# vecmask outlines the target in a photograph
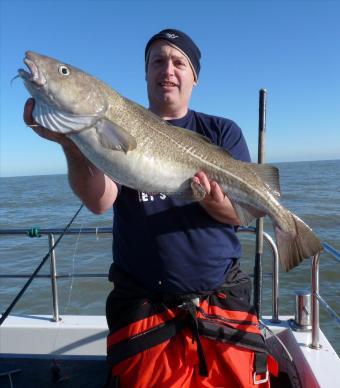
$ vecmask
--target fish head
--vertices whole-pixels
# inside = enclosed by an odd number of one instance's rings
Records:
[[[102,116],[106,109],[107,105],[103,85],[100,81],[86,73],[70,65],[53,58],[30,51],[26,51],[24,61],[29,71],[22,69],[17,70],[19,77],[23,79],[25,86],[37,103],[43,105],[46,111],[56,110],[64,114],[82,117],[97,117]]]

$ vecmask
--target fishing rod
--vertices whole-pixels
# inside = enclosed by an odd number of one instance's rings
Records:
[[[262,266],[263,244],[263,217],[256,220],[256,251],[255,255],[254,276],[254,305],[258,319],[261,315],[262,287]],[[259,133],[258,138],[258,164],[263,164],[265,160],[265,141],[266,119],[266,101],[267,93],[266,89],[260,89],[259,94],[259,125],[258,129]]]
[[[81,205],[63,231],[60,235],[53,246],[50,248],[48,252],[44,257],[36,269],[32,274],[23,287],[14,299],[10,305],[2,315],[0,319],[0,327],[20,299],[21,297],[29,286],[40,270],[50,256],[52,252],[56,247],[75,219],[80,212],[84,205],[82,203]]]

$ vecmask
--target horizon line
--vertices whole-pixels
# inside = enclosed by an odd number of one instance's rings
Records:
[[[64,175],[68,176],[66,170],[65,172],[61,172],[43,173],[28,174],[20,175],[4,175],[0,174],[0,178],[15,178],[26,177],[45,176]],[[265,164],[274,164],[272,165],[279,164],[302,163],[314,163],[323,162],[340,161],[340,158],[336,159],[331,158],[331,159],[310,160],[289,161],[272,162],[272,161],[264,163]]]

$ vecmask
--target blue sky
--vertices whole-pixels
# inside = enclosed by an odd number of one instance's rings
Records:
[[[144,78],[144,48],[148,39],[163,28],[172,27],[186,31],[195,41],[202,51],[202,68],[198,86],[194,91],[191,107],[196,110],[233,119],[243,130],[254,162],[257,156],[258,90],[264,86],[268,91],[267,111],[266,158],[269,162],[334,159],[340,159],[340,1],[184,1],[171,0],[161,1],[29,1],[1,0],[1,83],[0,176],[10,176],[61,173],[66,172],[66,164],[60,146],[37,137],[22,121],[23,106],[28,94],[20,80],[15,80],[11,86],[10,81],[16,74],[18,68],[23,67],[22,60],[27,49],[54,57],[78,67],[101,79],[125,96],[147,107],[146,86]]]

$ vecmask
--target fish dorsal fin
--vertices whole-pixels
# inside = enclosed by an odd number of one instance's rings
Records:
[[[277,167],[265,164],[263,164],[249,163],[248,165],[252,172],[256,174],[266,185],[268,189],[271,193],[273,195],[277,198],[279,198],[281,194],[279,179],[279,171]]]
[[[131,151],[137,147],[136,139],[120,126],[107,119],[103,118],[96,123],[96,127],[99,141],[103,147],[112,150],[122,151],[126,153],[129,151]]]
[[[33,113],[33,117],[36,122],[46,128],[52,131],[66,134],[80,131],[84,129],[92,127],[98,119],[97,115],[82,116],[60,111],[56,108],[44,103],[37,99],[35,102]]]

